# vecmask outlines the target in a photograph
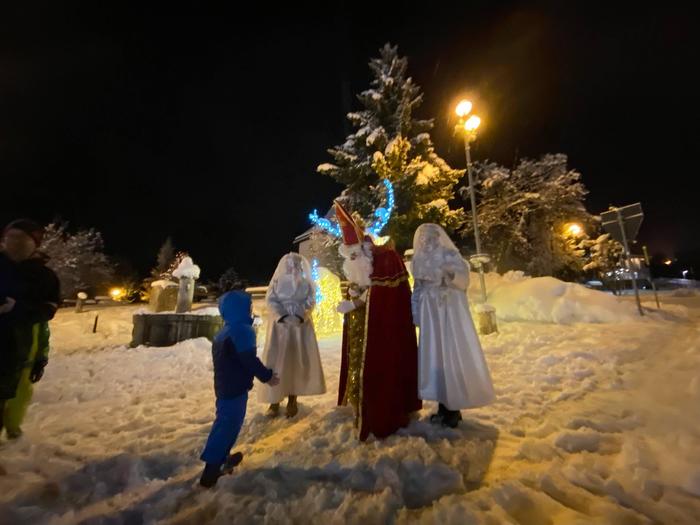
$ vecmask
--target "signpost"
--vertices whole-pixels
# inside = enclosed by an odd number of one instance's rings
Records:
[[[633,272],[630,260],[629,242],[634,240],[638,232],[644,216],[640,202],[622,207],[611,207],[610,210],[601,214],[602,224],[603,229],[611,235],[616,240],[622,243],[625,253],[625,258],[627,269],[632,278],[633,287],[640,316],[644,315],[639,295],[636,272]]]
[[[646,264],[649,269],[649,279],[651,283],[652,288],[654,292],[656,304],[657,304],[657,308],[661,309],[657,291],[651,274],[651,267],[650,260],[646,244],[643,248],[643,252]]]

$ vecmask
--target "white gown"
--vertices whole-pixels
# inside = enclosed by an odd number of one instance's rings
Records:
[[[278,403],[289,395],[302,396],[323,394],[326,390],[325,380],[311,313],[315,302],[315,289],[309,280],[302,279],[294,289],[278,285],[277,279],[273,278],[268,290],[266,299],[269,311],[267,335],[262,358],[262,362],[279,376],[280,382],[277,386],[261,385],[259,392],[259,401],[266,403]],[[290,317],[286,322],[277,322],[284,315],[301,317],[305,321],[301,323]]]
[[[441,254],[435,254],[429,271],[422,271],[422,279],[416,279],[412,298],[413,316],[419,327],[419,397],[424,400],[439,401],[452,411],[486,405],[494,400],[494,392],[489,372],[468,306],[466,292],[469,281],[469,267],[458,252],[437,247]],[[450,273],[442,269],[446,264]]]

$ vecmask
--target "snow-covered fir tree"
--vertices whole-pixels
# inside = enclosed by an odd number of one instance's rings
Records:
[[[584,245],[587,251],[587,262],[583,268],[584,271],[593,273],[597,277],[610,288],[615,289],[610,283],[615,280],[614,271],[624,266],[624,248],[621,243],[613,239],[608,233],[604,233],[595,238],[584,241]]]
[[[410,247],[408,242],[417,224],[431,220],[444,226],[451,232],[460,226],[464,218],[462,209],[451,210],[448,203],[454,196],[454,188],[463,174],[463,170],[454,170],[436,153],[429,133],[434,121],[415,118],[415,112],[424,99],[421,90],[407,74],[408,59],[399,56],[396,47],[386,44],[380,51],[379,58],[372,59],[369,64],[373,77],[370,88],[357,95],[362,109],[346,115],[355,131],[347,137],[344,143],[329,150],[334,162],[319,165],[318,171],[331,177],[347,187],[343,195],[349,208],[371,221],[371,215],[376,208],[383,205],[384,189],[379,178],[389,175],[395,184],[396,209],[389,224],[389,231],[400,249]],[[380,175],[376,170],[379,161],[374,155],[378,153],[388,158],[385,163],[387,170]],[[434,201],[430,215],[423,216],[425,204]],[[410,154],[410,161],[401,166],[401,156]],[[395,151],[396,144],[402,146]]]
[[[568,168],[566,154],[548,154],[537,160],[523,160],[512,170],[493,163],[480,163],[476,165],[477,216],[484,250],[492,256],[498,270],[502,272],[512,269],[521,269],[534,276],[551,275],[565,276],[573,269],[583,265],[578,260],[572,265],[572,251],[577,252],[580,248],[572,246],[568,249],[561,230],[567,222],[577,222],[587,226],[594,222],[592,217],[586,210],[583,202],[587,191],[578,172]],[[471,237],[473,233],[472,222],[468,221],[464,230],[465,237]]]
[[[584,273],[584,266],[586,263],[586,241],[589,239],[585,233],[575,234],[570,231],[567,224],[554,229],[552,239],[553,252],[552,257],[553,262],[552,275],[563,280],[570,281],[575,281],[580,279]]]
[[[103,251],[103,240],[101,234],[94,229],[80,230],[75,233],[68,232],[68,223],[52,223],[46,227],[41,249],[49,258],[47,265],[57,273],[61,286],[61,293],[64,298],[74,298],[77,292],[82,291],[97,293],[107,286],[113,275],[114,268]]]
[[[161,279],[168,270],[175,258],[175,249],[171,237],[167,237],[163,244],[160,248],[157,257],[157,266],[151,271],[151,275],[154,280]]]
[[[454,232],[464,223],[465,215],[462,209],[450,209],[449,202],[454,197],[454,186],[460,173],[452,169],[449,176],[440,176],[436,167],[418,155],[414,156],[415,149],[407,139],[399,135],[386,146],[385,152],[374,152],[372,167],[379,177],[388,179],[393,183],[396,196],[396,206],[386,232],[393,239],[397,247],[406,248],[412,246],[413,234],[419,225],[427,222],[440,224],[449,232]]]

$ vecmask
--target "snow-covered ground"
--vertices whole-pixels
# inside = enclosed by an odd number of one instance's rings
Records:
[[[252,391],[245,425],[237,446],[246,456],[235,475],[221,479],[215,491],[204,491],[196,485],[201,466],[198,457],[214,416],[210,345],[205,339],[191,340],[169,348],[128,348],[134,307],[115,307],[79,314],[62,310],[52,324],[54,350],[45,377],[38,385],[21,440],[0,443],[0,524],[295,523],[615,524],[700,523],[700,297],[663,293],[663,312],[652,311],[653,296],[643,296],[649,315],[640,320],[632,298],[619,299],[545,279],[539,282],[512,275],[501,278],[489,275],[490,300],[500,315],[499,333],[481,338],[499,398],[488,408],[463,412],[465,422],[456,430],[438,428],[426,421],[434,407],[429,403],[408,428],[385,440],[359,444],[354,437],[351,410],[335,406],[340,360],[339,336],[319,341],[328,385],[327,395],[301,399],[301,412],[294,420],[268,419]],[[95,313],[100,315],[96,334],[91,334]]]

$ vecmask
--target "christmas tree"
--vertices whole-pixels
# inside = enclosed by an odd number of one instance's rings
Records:
[[[463,170],[454,170],[436,154],[429,132],[433,126],[433,121],[418,119],[413,115],[424,99],[421,90],[407,74],[408,59],[398,56],[397,47],[386,44],[380,51],[380,57],[371,60],[369,66],[373,75],[369,88],[357,97],[363,109],[346,115],[355,130],[343,144],[329,150],[334,162],[320,165],[317,170],[346,186],[343,196],[348,207],[371,221],[374,210],[383,205],[385,190],[380,179],[388,178],[394,183],[396,205],[387,230],[400,249],[408,248],[416,227],[423,222],[437,222],[453,233],[464,221],[463,209],[450,210],[449,202],[454,196],[454,188],[463,174]]]
[[[159,250],[157,258],[157,266],[151,270],[151,279],[156,280],[164,278],[170,278],[170,276],[166,274],[175,257],[175,248],[170,237],[167,238]]]

